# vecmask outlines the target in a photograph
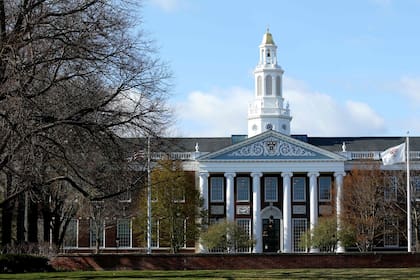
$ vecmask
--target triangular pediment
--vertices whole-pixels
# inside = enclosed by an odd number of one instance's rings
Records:
[[[236,144],[230,146],[218,151],[211,153],[199,158],[199,161],[226,160],[316,160],[329,160],[344,161],[345,159],[339,155],[304,142],[272,130],[270,130]]]

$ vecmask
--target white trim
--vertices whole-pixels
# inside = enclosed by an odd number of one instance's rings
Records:
[[[346,161],[346,158],[338,154],[325,150],[313,145],[304,142],[283,134],[278,132],[274,130],[269,130],[248,139],[233,145],[227,147],[215,152],[210,153],[198,158],[198,161],[202,162],[211,161],[227,161],[225,160],[216,160],[211,158],[213,158],[251,144],[252,143],[257,142],[271,136],[290,143],[292,144],[328,157],[330,159],[308,159],[306,158],[298,161],[337,161],[342,162]],[[296,161],[294,160],[280,159],[283,161]],[[266,161],[266,158],[260,160]],[[236,161],[238,160],[232,159],[231,161]]]

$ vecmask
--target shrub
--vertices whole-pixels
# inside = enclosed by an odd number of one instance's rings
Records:
[[[6,254],[4,255],[0,255],[0,273],[13,273],[34,272],[38,272],[53,271],[53,268],[49,264],[49,259],[45,257],[36,256],[24,254]]]

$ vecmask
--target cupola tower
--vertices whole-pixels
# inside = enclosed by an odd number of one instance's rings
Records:
[[[277,47],[274,42],[272,34],[267,30],[264,35],[262,42],[259,47],[259,61],[254,71],[255,85],[254,101],[249,105],[248,114],[248,138],[268,130],[275,130],[286,135],[290,135],[290,123],[292,118],[288,106],[284,104],[284,99],[282,95],[282,76],[284,71],[277,63]]]

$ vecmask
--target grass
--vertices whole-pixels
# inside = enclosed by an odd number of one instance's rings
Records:
[[[73,272],[32,273],[22,274],[0,274],[0,279],[25,279],[29,280],[36,279],[54,279],[58,280],[75,279],[79,280],[98,279],[118,280],[149,279],[223,279],[233,280],[236,279],[355,279],[359,280],[364,279],[420,279],[420,268],[399,268],[397,269],[296,269],[262,270],[205,270],[183,271],[95,271]]]

